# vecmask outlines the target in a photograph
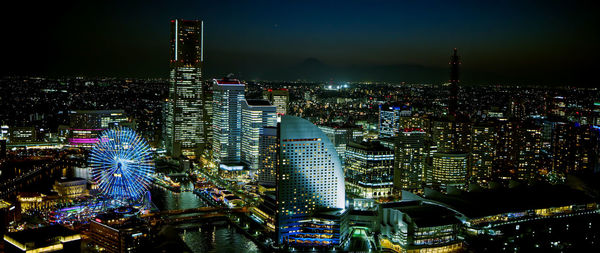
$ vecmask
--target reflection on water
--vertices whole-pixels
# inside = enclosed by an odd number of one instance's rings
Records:
[[[213,252],[217,253],[224,252],[222,253],[245,252],[261,252],[254,243],[246,238],[243,235],[236,232],[235,228],[224,222],[223,223],[207,224],[203,225],[199,228],[185,230],[182,236],[183,239],[190,248],[195,252]]]
[[[226,222],[218,222],[199,224],[186,224],[179,226],[186,229],[180,229],[182,238],[185,242],[194,252],[200,253],[208,252],[223,253],[245,252],[249,253],[256,252],[260,252],[260,249],[250,240],[238,232]],[[152,198],[153,203],[161,210],[186,209],[207,206],[206,203],[192,192],[187,192],[175,193],[158,186],[154,186],[151,190]],[[193,184],[188,181],[181,182],[182,189],[193,189]]]
[[[151,195],[153,203],[161,210],[172,210],[193,208],[207,206],[200,197],[196,196],[193,192],[187,192],[175,193],[159,186],[153,186],[151,190]],[[189,181],[182,184],[182,188],[193,188],[193,184]]]

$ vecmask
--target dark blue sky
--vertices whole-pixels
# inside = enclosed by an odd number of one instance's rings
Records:
[[[598,86],[590,83],[598,69],[598,46],[600,42],[598,8],[590,2],[543,1],[244,1],[104,1],[60,3],[46,1],[38,3],[25,2],[7,12],[3,17],[5,51],[3,59],[10,65],[2,71],[10,74],[131,76],[138,77],[168,77],[169,20],[174,18],[201,19],[205,21],[205,77],[221,76],[232,71],[244,78],[300,78],[352,80],[380,80],[442,82],[447,78],[447,64],[452,48],[457,47],[463,59],[463,79],[468,83],[495,82],[516,83],[562,84]]]

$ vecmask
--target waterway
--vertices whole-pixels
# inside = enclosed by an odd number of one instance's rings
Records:
[[[180,235],[189,248],[198,253],[202,253],[206,252],[213,253],[222,253],[245,252],[249,253],[256,252],[262,252],[255,243],[248,239],[227,222],[221,221],[208,222],[189,224],[184,224],[179,226]],[[186,191],[183,189],[192,189],[193,185],[189,180],[183,179],[179,180],[175,179],[181,183],[182,189],[182,193],[176,193],[158,186],[151,187],[151,197],[153,202],[159,210],[169,210],[184,209],[208,206],[202,199],[190,191]]]

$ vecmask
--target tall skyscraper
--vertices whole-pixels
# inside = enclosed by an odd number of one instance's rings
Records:
[[[176,19],[171,21],[170,77],[169,98],[165,106],[166,115],[164,135],[165,145],[169,153],[174,156],[180,155],[180,152],[185,155],[197,155],[203,148],[205,142],[204,135],[203,112],[203,95],[202,88],[201,71],[203,60],[203,21]]]
[[[594,172],[598,166],[600,154],[600,129],[589,125],[581,125],[577,123],[564,123],[557,126],[553,134],[552,151],[553,159],[552,163],[553,171],[562,174],[582,174]]]
[[[457,53],[457,48],[454,48],[450,61],[451,70],[450,75],[450,95],[448,99],[449,103],[448,105],[449,111],[449,115],[456,116],[457,112],[458,89],[458,85],[460,81],[459,78],[459,71],[460,59]]]
[[[496,128],[490,124],[478,124],[472,128],[470,145],[471,143],[471,149],[469,155],[469,175],[472,180],[480,184],[484,184],[490,181],[492,173],[494,157],[495,157],[496,139]]]
[[[347,160],[345,168],[346,190],[351,193],[362,198],[383,198],[392,196],[393,192],[394,164],[394,150],[385,147],[378,142],[349,142],[347,149]]]
[[[464,153],[468,152],[470,146],[471,122],[452,119],[452,120],[445,118],[443,119],[438,119],[433,121],[431,130],[432,138],[439,152],[446,153]]]
[[[245,98],[245,84],[236,79],[213,80],[213,127],[213,159],[219,164],[220,168],[228,170],[240,168],[241,163],[241,135],[242,122],[241,118],[242,109],[242,105]]]
[[[519,136],[520,134],[519,142],[517,146],[518,151],[517,158],[518,156],[517,167],[517,179],[523,181],[529,181],[534,179],[539,176],[538,171],[542,169],[542,128],[533,124],[527,124],[519,130]]]
[[[404,129],[396,139],[395,147],[394,185],[397,189],[415,192],[422,191],[425,179],[425,159],[426,155],[425,140],[425,132],[421,129],[412,129]]]
[[[496,135],[496,143],[492,174],[491,178],[498,180],[503,180],[507,185],[508,180],[512,179],[513,173],[510,172],[517,166],[517,151],[516,146],[519,141],[518,131],[519,127],[519,122],[502,118],[498,118],[496,124],[497,128]]]
[[[426,172],[427,176],[427,182],[432,184],[437,187],[444,189],[449,185],[461,187],[466,186],[467,178],[467,162],[470,138],[470,124],[467,122],[461,122],[454,120],[441,120],[433,122],[432,131],[432,135],[434,143],[437,149],[435,154],[432,155],[431,163]]]
[[[277,176],[277,200],[278,204],[277,231],[277,236],[279,244],[288,244],[302,246],[336,246],[345,235],[346,230],[341,217],[344,213],[345,201],[344,175],[340,160],[333,144],[321,130],[309,121],[297,117],[284,115],[278,127],[280,146],[280,161]]]
[[[284,115],[288,112],[287,111],[289,100],[289,90],[284,88],[280,89],[272,89],[264,90],[263,93],[263,99],[270,101],[272,105],[276,106],[278,115]]]
[[[278,157],[279,143],[277,135],[277,127],[264,127],[260,130],[259,137],[259,151],[258,158],[259,156],[258,171],[258,183],[263,186],[270,188],[276,186],[277,172],[278,165],[279,159]]]
[[[470,151],[471,131],[471,123],[469,119],[457,112],[458,96],[459,71],[460,59],[457,53],[457,49],[455,47],[450,62],[451,67],[450,76],[450,93],[448,99],[448,114],[439,119],[434,120],[431,125],[431,137],[436,149],[426,169],[426,180],[428,184],[432,184],[443,189],[449,186],[455,186],[462,188],[466,186],[468,174],[468,152]]]
[[[203,100],[204,110],[203,114],[204,134],[205,145],[204,154],[207,158],[212,156],[213,132],[212,127],[213,121],[212,123],[213,115],[213,80],[204,80],[203,83]]]
[[[276,127],[277,119],[276,107],[266,100],[249,99],[242,102],[242,114],[241,149],[241,161],[246,165],[248,169],[255,170],[259,169],[259,162],[260,132],[265,127]]]

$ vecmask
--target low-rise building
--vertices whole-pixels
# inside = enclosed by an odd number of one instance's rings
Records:
[[[58,225],[54,225],[35,229],[31,229],[15,232],[9,232],[4,235],[5,247],[5,253],[28,252],[80,252],[81,238],[79,233]]]
[[[57,180],[53,186],[53,190],[57,192],[60,197],[69,198],[73,198],[82,196],[88,194],[87,185],[87,180],[82,178],[73,178],[69,179],[65,178],[60,178],[62,179]]]
[[[600,238],[600,231],[596,228],[600,220],[598,213],[600,205],[597,200],[581,192],[564,185],[539,185],[527,187],[521,185],[510,188],[502,188],[491,190],[480,189],[468,191],[453,190],[445,194],[427,188],[424,195],[427,200],[450,208],[458,213],[464,229],[465,242],[469,244],[469,249],[477,252],[494,251],[503,251],[544,252],[560,250],[577,252],[590,247],[599,247],[592,238]],[[578,231],[577,237],[570,231]]]
[[[407,253],[428,252],[460,252],[463,248],[463,241],[458,237],[461,227],[461,222],[456,216],[454,212],[444,207],[427,203],[422,201],[403,201],[383,204],[380,205],[381,226],[380,229],[381,234],[380,241],[382,247],[395,252]]]
[[[134,218],[126,218],[120,215],[108,214],[110,215],[100,215],[90,221],[89,233],[90,241],[95,245],[103,249],[103,252],[113,253],[136,252],[145,247],[147,243],[150,243],[150,234],[148,226],[141,220]]]

